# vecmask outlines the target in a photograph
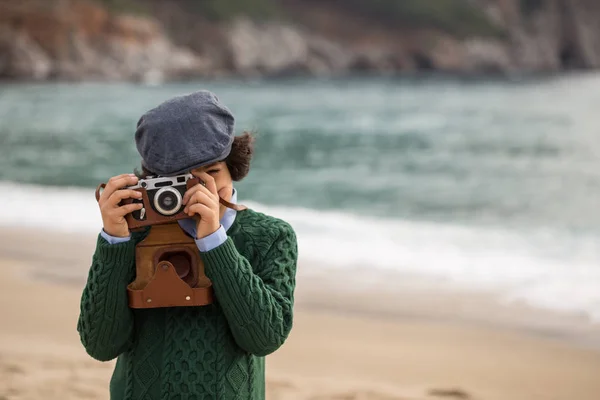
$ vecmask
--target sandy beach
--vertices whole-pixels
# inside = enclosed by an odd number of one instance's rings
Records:
[[[491,321],[482,317],[490,313],[491,302],[473,296],[433,293],[429,296],[415,295],[414,288],[398,286],[396,296],[371,288],[353,296],[340,290],[334,295],[318,277],[303,275],[300,271],[295,322],[292,334],[281,349],[267,358],[267,399],[339,399],[419,400],[427,399],[534,400],[598,400],[600,396],[600,351],[596,345],[599,329],[578,319],[541,313],[535,314],[517,306],[493,309],[496,317]],[[101,363],[89,358],[80,344],[76,328],[82,283],[76,279],[59,283],[52,272],[70,268],[82,274],[87,268],[95,240],[94,235],[52,234],[12,229],[0,229],[0,396],[2,400],[31,400],[108,399],[107,387],[114,362]]]

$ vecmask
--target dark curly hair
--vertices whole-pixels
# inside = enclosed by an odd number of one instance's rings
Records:
[[[231,175],[232,181],[240,181],[246,177],[249,173],[251,160],[254,152],[254,148],[255,136],[249,132],[245,132],[241,135],[235,136],[232,145],[230,153],[224,160]],[[136,168],[134,171],[135,175],[139,178],[143,178],[156,174],[142,165],[140,170]]]
[[[255,137],[250,132],[244,132],[243,134],[234,138],[231,151],[225,161],[231,175],[233,181],[240,181],[248,175],[250,169],[250,165],[254,150]]]

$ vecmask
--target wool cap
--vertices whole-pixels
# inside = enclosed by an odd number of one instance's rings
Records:
[[[234,135],[234,117],[228,108],[222,105],[215,94],[205,90],[201,90],[193,93],[172,98],[145,113],[139,120],[135,134],[135,141],[137,149],[142,158],[142,165],[149,170],[159,175],[170,176],[181,174],[193,169],[225,159],[230,153]]]

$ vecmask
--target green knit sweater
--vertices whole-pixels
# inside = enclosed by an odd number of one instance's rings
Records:
[[[251,210],[238,212],[225,243],[201,256],[205,265],[205,273],[213,282],[216,301],[209,306],[161,308],[136,310],[128,307],[127,286],[135,278],[135,246],[147,235],[148,229],[142,233],[133,233],[131,241],[111,245],[99,236],[88,279],[82,294],[78,329],[82,343],[89,355],[99,361],[117,360],[110,384],[111,400],[136,400],[265,399],[265,366],[263,357],[275,351],[284,343],[292,327],[297,250],[296,236],[290,225],[283,221]]]

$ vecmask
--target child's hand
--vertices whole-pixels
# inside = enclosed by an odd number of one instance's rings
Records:
[[[138,199],[142,197],[141,193],[137,191],[129,189],[121,189],[127,186],[133,185],[137,183],[138,179],[135,175],[129,174],[124,174],[111,177],[99,198],[99,205],[102,216],[104,231],[111,236],[120,237],[125,237],[129,236],[129,229],[125,217],[128,214],[143,207],[143,203],[136,203],[120,206],[119,204],[123,199],[132,198]]]
[[[201,239],[213,233],[219,229],[220,225],[219,216],[220,218],[220,209],[219,196],[217,192],[216,185],[214,178],[206,172],[194,174],[204,182],[206,186],[198,184],[187,190],[183,198],[183,204],[186,205],[184,212],[190,216],[197,214],[199,218],[197,225],[197,231],[196,238]]]

